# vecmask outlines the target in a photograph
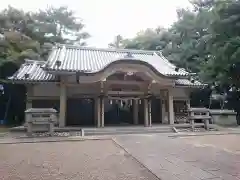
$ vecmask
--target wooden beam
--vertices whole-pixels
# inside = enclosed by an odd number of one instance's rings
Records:
[[[59,96],[29,96],[28,99],[31,100],[59,100],[60,99]]]
[[[132,81],[124,81],[112,80],[108,80],[107,79],[106,84],[110,85],[108,84],[119,84],[122,85],[120,84],[127,85],[144,85],[144,82]]]
[[[110,95],[144,95],[144,92],[134,91],[108,91],[107,94]]]

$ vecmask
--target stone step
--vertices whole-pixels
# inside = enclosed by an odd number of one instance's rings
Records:
[[[127,129],[118,129],[98,130],[94,130],[84,129],[84,132],[85,136],[96,135],[109,135],[126,134],[138,134],[161,133],[169,133],[174,132],[172,128],[156,128],[150,129],[152,128],[140,129],[131,129],[125,128]]]
[[[118,127],[107,128],[109,127],[99,128],[85,128],[83,127],[84,130],[91,131],[117,131],[115,130],[122,131],[136,131],[143,130],[141,131],[156,130],[163,130],[170,129],[173,127],[169,127],[170,126],[166,127],[131,127],[133,128],[128,127],[124,128]]]
[[[171,126],[158,126],[146,127],[140,126],[138,127],[113,127],[95,128],[89,128],[73,127],[57,128],[56,127],[55,132],[77,132],[82,130],[80,129],[84,129],[84,133],[86,136],[95,135],[108,135],[127,134],[138,134],[157,133],[169,133],[174,132]],[[21,127],[13,128],[10,130],[13,132],[26,132],[26,127],[25,129],[22,125]]]

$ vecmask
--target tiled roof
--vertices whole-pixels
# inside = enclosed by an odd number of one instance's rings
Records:
[[[187,79],[178,79],[175,81],[175,85],[184,86],[203,86],[205,85],[200,82],[195,80],[193,81],[191,81]]]
[[[45,62],[44,61],[40,61],[26,60],[27,61],[23,64],[21,66],[18,70],[13,76],[8,79],[16,81],[35,82],[50,81],[55,81],[55,76],[51,74],[48,73],[41,68],[42,64],[43,66]]]
[[[42,61],[25,60],[27,61],[23,64],[21,66],[17,72],[11,77],[9,79],[14,81],[31,82],[55,82],[57,81],[56,77],[52,74],[48,73],[41,68],[46,62]],[[192,83],[190,80],[186,79],[177,79],[175,82],[176,85],[183,86],[202,86],[201,82],[195,81]],[[26,73],[27,75],[27,76],[25,75]]]
[[[133,62],[143,63],[148,65],[159,73],[168,76],[185,76],[189,74],[189,73],[182,69],[176,70],[176,66],[172,64],[164,57],[159,52],[149,51],[135,50],[131,50],[121,49],[123,50],[115,49],[99,49],[95,48],[83,47],[64,45],[59,45],[54,47],[48,59],[46,64],[43,68],[50,71],[67,71],[76,72],[78,71],[88,73],[95,73],[100,71],[112,63],[117,61],[126,60],[132,63]],[[130,54],[130,57],[125,57]],[[57,65],[59,62],[59,66]]]

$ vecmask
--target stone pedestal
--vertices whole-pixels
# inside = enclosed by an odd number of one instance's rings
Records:
[[[209,109],[205,108],[189,108],[188,111],[188,115],[189,113],[188,119],[190,122],[192,131],[194,131],[195,127],[195,120],[202,120],[204,122],[204,126],[206,130],[209,130],[209,122],[211,118],[211,116],[209,114]]]
[[[222,110],[216,109],[214,110],[210,110],[210,113],[212,117],[213,123],[218,125],[227,126],[237,126],[236,113],[237,115],[237,113],[231,110]]]
[[[26,109],[25,113],[27,128],[27,134],[31,136],[33,132],[48,132],[52,137],[54,134],[54,123],[56,123],[57,119],[57,112],[55,109],[49,108],[44,109],[42,108],[31,108],[27,110]]]

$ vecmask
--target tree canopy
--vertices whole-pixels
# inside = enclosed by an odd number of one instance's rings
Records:
[[[240,39],[240,0],[195,0],[191,2],[191,7],[187,9],[180,9],[177,11],[178,19],[169,29],[159,28],[146,30],[137,34],[134,38],[123,40],[123,48],[131,48],[151,50],[161,50],[164,55],[172,62],[178,66],[187,69],[188,71],[198,73],[199,77],[206,82],[216,82],[219,84],[231,86],[232,85],[236,85],[240,88],[239,80],[240,60],[240,51],[239,47]]]
[[[46,60],[49,52],[53,45],[57,43],[75,44],[80,45],[86,45],[85,40],[89,37],[88,33],[83,31],[84,27],[82,20],[75,16],[74,12],[65,7],[56,8],[52,7],[34,12],[26,12],[22,10],[10,7],[0,11],[0,84],[1,88],[0,93],[0,119],[8,119],[7,124],[18,124],[24,120],[25,100],[26,91],[24,86],[6,83],[5,79],[13,74],[26,59],[39,60]]]
[[[179,67],[184,68],[190,72],[197,73],[197,78],[210,85],[201,93],[210,95],[212,90],[221,94],[227,93],[232,102],[234,101],[234,107],[240,113],[240,100],[240,15],[240,0],[192,0],[190,8],[180,9],[177,10],[177,21],[173,23],[171,27],[167,29],[159,27],[155,29],[147,29],[136,34],[136,36],[130,39],[122,39],[122,48],[128,48],[161,51],[170,61]],[[199,99],[201,96],[198,91],[195,99]]]
[[[44,60],[47,56],[49,51],[53,44],[58,43],[75,44],[82,45],[86,45],[85,39],[87,39],[90,35],[86,32],[83,31],[84,25],[81,20],[75,16],[74,12],[70,10],[66,7],[60,7],[58,8],[50,7],[46,9],[35,12],[27,12],[12,7],[8,7],[0,12],[0,59],[1,79],[12,74],[12,71],[10,71],[6,74],[1,73],[7,68],[3,64],[9,63],[13,63],[18,66],[22,63],[24,59]]]

